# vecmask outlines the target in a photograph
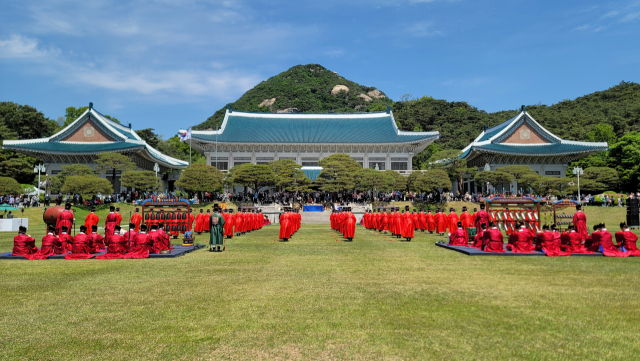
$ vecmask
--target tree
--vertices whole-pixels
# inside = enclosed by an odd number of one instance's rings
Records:
[[[74,176],[67,176],[61,191],[64,194],[77,194],[81,195],[85,198],[90,198],[99,194],[109,194],[113,193],[113,189],[111,183],[105,179],[94,175],[90,176]]]
[[[268,165],[257,165],[250,163],[245,163],[236,169],[233,178],[233,183],[236,184],[252,188],[257,193],[261,187],[275,185],[277,181],[275,174]]]
[[[46,175],[44,181],[45,185],[45,189],[47,189],[50,193],[55,194],[59,194],[64,183],[64,179],[59,176]]]
[[[71,164],[69,165],[63,165],[61,168],[63,169],[53,178],[57,178],[60,180],[59,184],[60,188],[65,182],[67,176],[92,176],[96,174],[89,166],[80,164]]]
[[[355,174],[363,168],[358,163],[346,154],[334,154],[324,159],[319,162],[319,165],[323,167],[323,168],[316,181],[316,182],[324,192],[343,192],[349,190],[353,190],[355,187]]]
[[[450,178],[456,180],[458,183],[458,188],[462,189],[463,181],[465,177],[473,177],[477,171],[476,168],[467,167],[467,163],[465,159],[461,159],[460,157],[462,153],[458,150],[451,149],[447,150],[444,150],[437,152],[430,157],[431,167],[444,169]]]
[[[432,169],[423,173],[419,176],[414,184],[414,189],[419,192],[423,192],[428,193],[439,191],[439,187],[445,190],[450,190],[452,187],[452,183],[446,171],[442,169]]]
[[[199,199],[202,199],[202,192],[216,192],[222,189],[223,174],[219,170],[212,166],[204,164],[193,164],[182,172],[180,178],[175,184],[177,186],[186,189],[187,191],[198,192]]]
[[[16,157],[0,162],[0,175],[12,178],[21,183],[30,183],[34,178],[34,174],[33,170],[35,165],[35,159],[28,157]]]
[[[84,114],[84,112],[88,110],[88,106],[87,106],[76,108],[72,106],[71,107],[67,107],[65,110],[65,120],[63,124],[59,127],[59,129],[63,129],[69,125],[83,114]]]
[[[406,188],[407,181],[407,177],[404,176],[395,171],[391,170],[384,170],[385,174],[389,174],[394,180],[394,183],[392,187],[392,190],[399,191],[404,191]]]
[[[606,142],[609,144],[615,143],[617,137],[616,136],[614,129],[610,124],[600,123],[595,126],[591,131],[586,134],[587,141],[594,142]]]
[[[364,169],[360,169],[356,174],[356,187],[361,190],[374,191],[388,191],[392,190],[395,183],[395,179],[388,173],[382,171],[378,171],[371,169],[366,168]]]
[[[127,156],[117,153],[102,153],[97,156],[96,161],[97,165],[95,169],[97,173],[106,173],[110,170],[112,173],[112,181],[115,185],[116,175],[116,171],[126,172],[127,171],[135,170],[136,166],[134,162]]]
[[[165,140],[161,140],[157,145],[157,149],[164,154],[181,160],[188,161],[189,159],[189,141],[181,142],[177,136],[175,136]],[[191,150],[191,158],[192,164],[205,164],[206,160],[204,156],[199,152],[193,148]]]
[[[122,174],[121,181],[123,186],[135,188],[136,190],[143,191],[156,191],[160,186],[159,179],[155,175],[154,171],[127,171]]]
[[[27,139],[47,137],[52,134],[56,127],[55,121],[45,117],[42,112],[37,111],[37,109],[27,105],[21,105],[10,102],[0,102],[0,127],[3,131],[0,134],[0,140],[13,139]]]
[[[268,165],[275,175],[275,185],[287,191],[292,192],[308,190],[311,182],[305,175],[300,166],[292,160],[288,159],[284,159],[271,162]]]
[[[158,135],[153,132],[155,130],[152,128],[146,128],[139,130],[135,131],[137,135],[141,138],[148,144],[152,147],[157,149],[160,142],[161,141]]]
[[[584,173],[580,180],[581,182],[581,188],[589,192],[601,192],[607,190],[617,190],[619,179],[618,173],[615,169],[607,167],[591,167],[584,170]],[[585,180],[594,182],[593,184],[583,183]]]
[[[15,179],[7,177],[0,177],[0,194],[5,195],[17,195],[21,194],[23,190],[21,186]]]
[[[514,178],[511,174],[505,172],[499,171],[481,171],[476,174],[474,178],[476,184],[485,186],[488,182],[492,186],[493,186],[495,191],[501,190],[495,188],[503,184],[508,184],[512,182]]]
[[[417,187],[416,189],[418,178],[422,176],[422,172],[417,171],[413,171],[407,178],[405,182],[405,189],[402,190],[405,191],[417,191]]]
[[[633,131],[619,138],[618,142],[611,146],[609,153],[615,164],[616,170],[618,171],[621,185],[624,190],[629,191],[635,191],[638,189],[638,185],[640,174],[640,133]]]

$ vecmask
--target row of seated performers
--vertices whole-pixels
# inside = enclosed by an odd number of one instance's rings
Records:
[[[262,210],[258,209],[250,209],[249,211],[243,208],[235,214],[233,209],[223,209],[221,214],[225,221],[224,229],[226,238],[233,238],[233,236],[239,236],[249,232],[261,229],[265,225],[271,224],[268,218],[263,215]],[[201,209],[195,219],[195,232],[198,234],[210,232],[210,220],[212,216],[211,210],[207,209],[205,214],[203,209]]]
[[[615,244],[612,235],[606,228],[604,223],[595,225],[593,233],[583,240],[581,234],[577,232],[573,224],[568,226],[567,232],[558,232],[556,225],[544,225],[542,231],[533,234],[521,221],[517,223],[518,231],[514,232],[509,236],[507,244],[504,248],[504,236],[494,223],[490,221],[488,230],[485,223],[475,237],[470,246],[484,251],[500,253],[505,252],[505,248],[515,253],[530,253],[534,251],[542,251],[548,256],[568,256],[572,254],[590,254],[596,252],[600,252],[609,257],[619,257],[640,256],[640,252],[636,244],[638,237],[635,233],[631,232],[625,222],[620,224],[620,231],[615,233]],[[470,242],[467,233],[459,223],[459,229],[449,235],[449,245],[456,246],[469,246]]]
[[[31,260],[46,259],[50,256],[61,254],[67,259],[87,259],[91,258],[104,259],[129,258],[148,258],[150,254],[172,249],[169,237],[160,225],[151,225],[148,234],[146,225],[140,225],[140,233],[135,232],[135,225],[131,222],[129,231],[122,234],[120,226],[115,225],[113,233],[103,236],[97,233],[97,226],[93,226],[90,234],[84,225],[80,227],[80,233],[74,236],[70,236],[68,227],[62,226],[60,236],[54,235],[55,227],[49,225],[47,235],[43,236],[41,248],[36,247],[34,238],[27,234],[27,228],[20,226],[18,235],[14,237],[14,244],[12,256],[20,256]],[[100,253],[106,250],[104,254]]]

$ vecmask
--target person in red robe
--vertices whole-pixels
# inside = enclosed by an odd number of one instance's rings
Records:
[[[504,247],[504,237],[501,231],[499,230],[494,222],[490,222],[489,225],[490,229],[486,231],[483,235],[486,241],[486,245],[484,249],[485,252],[503,253],[505,252]]]
[[[108,239],[106,243],[107,249],[107,253],[94,257],[97,259],[117,259],[124,258],[129,251],[128,242],[124,236],[120,235],[121,227],[116,225],[114,229],[114,234],[110,237]],[[133,229],[132,227],[129,232],[134,232],[135,224]]]
[[[533,252],[534,248],[532,243],[534,236],[526,227],[522,222],[518,222],[517,227],[518,231],[513,233],[510,237],[514,237],[512,252],[517,253],[529,253]]]
[[[131,216],[130,223],[131,225],[131,223],[135,225],[134,228],[136,234],[139,232],[140,226],[142,220],[142,216],[139,213],[139,208],[135,208],[135,211],[133,215]],[[130,230],[131,232],[131,228],[130,226]]]
[[[476,213],[473,213],[476,215],[475,226],[478,233],[481,229],[481,226],[483,223],[488,224],[490,223],[489,215],[485,210],[485,204],[481,202],[480,207],[480,211]]]
[[[46,259],[50,256],[64,253],[60,239],[54,235],[55,227],[49,224],[48,229],[48,233],[42,239],[42,246],[37,252],[26,257],[31,260],[42,260]]]
[[[147,230],[147,226],[143,224],[140,228],[140,233],[136,236],[134,248],[129,251],[123,258],[132,259],[149,258],[150,253],[153,251],[153,241],[146,232]]]
[[[134,223],[130,223],[129,226],[129,231],[124,234],[123,239],[125,240],[127,249],[128,250],[134,247],[135,242],[135,238],[139,232],[134,229],[139,229],[140,225],[136,226]]]
[[[434,215],[433,215],[431,210],[429,209],[427,212],[426,216],[425,214],[426,222],[426,228],[429,232],[432,235],[435,230],[436,224]]]
[[[149,252],[154,253],[158,253],[164,250],[170,250],[170,240],[169,235],[163,232],[158,230],[158,228],[156,225],[152,226],[148,237],[152,240],[153,244],[152,250]]]
[[[387,211],[385,210],[381,217],[380,222],[378,226],[378,230],[379,232],[383,232],[384,230],[385,234],[388,230],[389,229],[388,226],[389,219]],[[348,215],[349,214],[345,215],[348,216]]]
[[[355,217],[351,212],[351,208],[347,208],[346,212],[345,213],[344,226],[344,230],[343,237],[349,241],[353,241],[353,240],[355,233],[356,218]]]
[[[60,240],[62,244],[62,246],[64,253],[71,252],[71,250],[73,242],[73,238],[72,236],[68,234],[68,229],[65,225],[61,228],[61,232],[59,235]]]
[[[541,240],[542,250],[548,257],[566,256],[570,256],[572,254],[569,252],[563,252],[560,247],[561,243],[561,236],[559,232],[558,233],[555,224],[551,227],[552,231],[550,233],[548,225],[543,225],[543,231],[536,236]]]
[[[91,231],[90,238],[91,236],[91,242],[90,246],[94,251],[94,253],[98,253],[106,249],[104,239],[101,235],[97,233],[97,226],[93,225],[95,226],[92,226]]]
[[[92,229],[92,226],[97,226],[99,222],[99,218],[95,213],[95,208],[91,208],[90,212],[85,219],[85,223],[84,224],[87,229]]]
[[[65,210],[58,215],[58,220],[57,218],[56,226],[57,234],[61,234],[61,227],[66,226],[68,230],[71,230],[73,226],[74,218],[74,214],[71,210],[71,204],[67,203],[66,205],[65,203]]]
[[[14,241],[12,253],[12,256],[29,258],[32,255],[36,254],[38,251],[38,249],[35,245],[35,239],[26,233],[27,232],[27,228],[23,226],[19,226],[19,231],[18,235],[14,237]]]
[[[601,252],[600,248],[601,230],[602,227],[601,224],[597,224],[593,226],[593,231],[590,236],[586,239],[584,244],[585,244],[586,249],[592,252]]]
[[[416,210],[414,208],[411,214],[412,220],[413,220],[414,230],[415,231],[419,229],[419,225],[420,220],[419,219],[419,215]]]
[[[372,219],[373,219],[372,229],[377,230],[378,228],[380,217],[380,209],[379,209],[374,210],[374,211]]]
[[[121,222],[123,218],[121,214],[118,212],[120,212],[120,208],[116,207],[115,209],[115,213],[117,217],[117,219],[116,223],[119,227],[121,224]]]
[[[414,234],[415,228],[412,215],[406,210],[405,209],[405,213],[403,215],[403,225],[401,237],[406,239],[406,241],[410,242],[413,237],[414,239]]]
[[[396,233],[396,238],[401,238],[402,236],[403,229],[404,225],[404,221],[403,216],[399,207],[395,208],[396,213],[395,214],[394,225]]]
[[[618,246],[623,251],[627,252],[632,256],[636,257],[640,256],[640,251],[637,247],[637,243],[638,236],[634,233],[629,230],[626,222],[621,222],[620,227],[621,231],[616,233],[615,235]]]
[[[445,232],[447,232],[447,227],[448,219],[447,217],[441,209],[438,209],[437,214],[436,212],[437,232],[441,235],[439,236],[444,236]]]
[[[584,241],[582,241],[582,236],[574,230],[574,225],[570,224],[566,233],[566,240],[567,246],[566,250],[571,253],[580,253],[589,254],[594,253],[587,250],[584,245]],[[562,243],[565,244],[564,240]]]
[[[207,209],[203,219],[203,232],[208,233],[210,232],[210,222],[211,214],[210,209]]]
[[[426,213],[422,210],[420,210],[418,214],[419,222],[419,228],[421,232],[424,232],[426,229],[427,231],[427,220]]]
[[[617,249],[612,240],[612,236],[610,232],[606,228],[605,224],[601,222],[600,241],[600,249],[603,254],[608,257],[627,257],[631,256],[631,253],[622,251]]]
[[[195,227],[194,231],[199,235],[200,234],[204,231],[204,218],[203,209],[200,209],[198,214],[196,215],[195,220]]]
[[[114,234],[114,230],[116,225],[117,225],[119,214],[115,214],[115,207],[111,206],[110,207],[110,212],[107,216],[105,220],[105,235],[107,238]]]
[[[193,214],[191,209],[190,209],[187,216],[187,226],[186,230],[188,231],[192,231],[194,223],[195,218]]]
[[[484,223],[481,226],[481,231],[477,232],[473,242],[472,247],[481,250],[483,250],[486,245],[485,238],[486,240],[485,234],[487,225],[488,224]]]
[[[588,232],[586,224],[587,219],[585,214],[582,211],[582,206],[577,204],[576,208],[576,212],[573,217],[573,224],[577,233],[581,236],[581,240],[584,242],[588,236]]]
[[[458,222],[457,224],[457,228],[454,232],[450,234],[449,239],[449,245],[454,246],[468,246],[468,235],[466,231],[462,227],[462,222]]]
[[[455,210],[454,208],[450,208],[450,212],[447,217],[447,228],[449,229],[449,233],[452,233],[457,230],[457,223],[459,222],[459,218],[457,214],[456,215]]]
[[[290,214],[288,210],[289,209],[285,209],[283,214],[280,215],[280,226],[279,239],[284,240],[282,241],[287,242],[290,236],[289,227],[290,229]]]
[[[471,214],[471,223],[470,227],[475,227],[476,223],[477,213],[477,208],[474,208],[473,210],[473,214]]]
[[[84,225],[80,227],[80,233],[73,238],[73,242],[72,246],[71,253],[65,255],[65,259],[89,259],[94,257],[94,249],[91,248],[91,237],[87,233],[87,229]]]
[[[473,224],[472,221],[472,217],[469,213],[467,209],[467,207],[463,207],[462,212],[459,218],[460,218],[460,222],[462,223],[462,227],[466,232],[467,228],[471,228]]]
[[[225,233],[226,238],[233,238],[234,232],[235,216],[233,213],[233,209],[228,209],[227,212],[227,218],[224,225]]]

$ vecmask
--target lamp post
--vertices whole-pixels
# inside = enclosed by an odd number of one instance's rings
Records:
[[[44,164],[37,164],[34,168],[34,173],[38,173],[38,182],[37,189],[38,191],[41,183],[41,172],[46,172],[46,166],[45,168]],[[39,197],[39,192],[38,195]]]
[[[580,184],[580,175],[584,174],[583,173],[583,169],[580,167],[575,167],[573,170],[573,174],[577,175],[578,193],[578,200],[581,204]]]

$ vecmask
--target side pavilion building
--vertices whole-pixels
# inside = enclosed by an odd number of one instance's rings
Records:
[[[494,127],[485,129],[473,142],[463,149],[461,158],[466,159],[469,167],[477,167],[478,171],[487,170],[495,171],[499,168],[510,165],[527,165],[541,176],[564,177],[569,163],[595,153],[607,150],[609,145],[605,142],[585,142],[562,139],[553,134],[538,123],[526,110],[523,105],[520,113],[514,117]],[[480,185],[475,185],[473,179],[464,181],[463,190],[473,192],[481,190]],[[519,191],[515,182],[511,186],[509,191]]]
[[[157,163],[163,189],[173,190],[173,182],[180,178],[180,171],[188,167],[188,162],[176,159],[163,154],[149,145],[132,130],[131,125],[125,126],[107,118],[93,108],[93,104],[89,102],[89,109],[68,126],[50,137],[46,138],[23,140],[4,140],[3,149],[10,150],[28,155],[45,163],[47,175],[56,175],[62,170],[62,166],[72,164],[86,164],[92,168],[96,167],[95,158],[99,153],[120,153],[128,156],[137,166],[139,170],[153,171]],[[114,191],[121,192],[125,190],[120,183],[120,172],[116,172],[115,183],[111,173],[100,175],[115,184]]]
[[[384,170],[394,170],[404,174],[412,170],[412,158],[440,136],[438,132],[408,132],[399,130],[390,107],[386,112],[338,114],[278,113],[257,113],[237,111],[227,108],[221,128],[215,131],[191,131],[192,146],[205,155],[208,164],[213,165],[225,172],[234,166],[245,163],[263,164],[282,159],[290,159],[305,167],[316,167],[322,159],[336,153],[346,153],[365,168]]]

